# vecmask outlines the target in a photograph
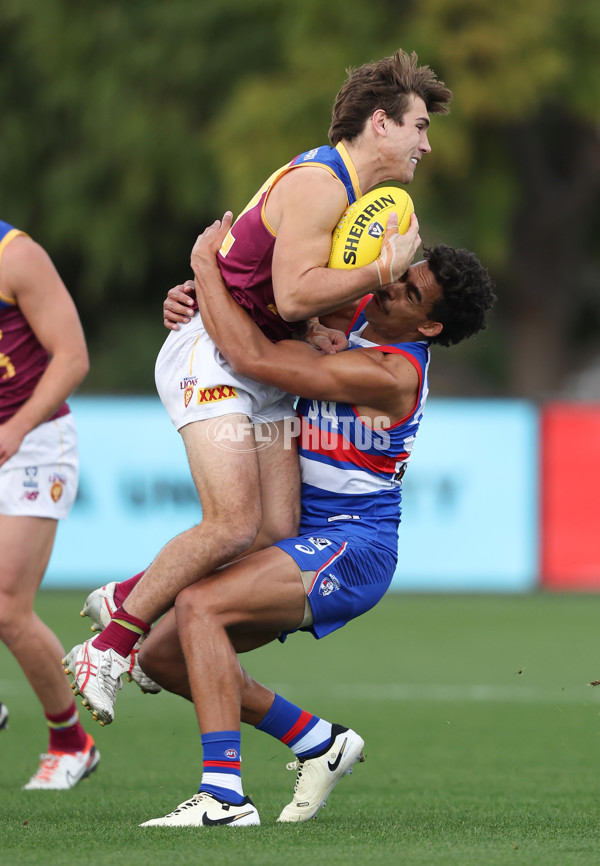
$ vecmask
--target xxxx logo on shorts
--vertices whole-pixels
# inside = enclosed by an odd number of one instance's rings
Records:
[[[213,387],[198,387],[198,404],[210,403],[233,398],[238,396],[236,389],[229,385],[221,385]]]

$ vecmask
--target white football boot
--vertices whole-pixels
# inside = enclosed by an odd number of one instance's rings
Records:
[[[9,713],[7,708],[5,704],[0,703],[0,730],[4,730],[8,727],[8,723]]]
[[[297,770],[293,799],[282,811],[278,819],[279,822],[302,822],[314,817],[319,809],[324,806],[331,791],[344,775],[352,774],[354,763],[364,761],[363,749],[364,741],[359,735],[350,729],[334,724],[332,728],[332,739],[328,747],[321,755],[303,760],[299,759],[286,765],[289,770]]]
[[[131,652],[129,662],[129,667],[126,676],[127,682],[135,682],[144,694],[148,693],[152,694],[156,694],[162,691],[162,687],[153,681],[142,669],[138,661],[139,646],[143,638],[142,637],[136,646]]]
[[[112,723],[114,716],[114,706],[116,699],[116,692],[122,688],[121,675],[128,673],[130,661],[119,654],[113,649],[100,650],[94,647],[91,639],[82,644],[75,646],[62,661],[66,674],[74,677],[71,686],[74,693],[83,696],[82,704],[92,712],[93,717],[103,725]]]
[[[206,792],[201,792],[181,804],[172,812],[161,818],[153,819],[142,823],[140,827],[156,826],[171,827],[196,826],[213,826],[226,825],[232,827],[259,825],[260,821],[258,813],[250,798],[246,797],[242,803],[238,805],[225,802]]]
[[[88,616],[92,621],[91,629],[95,632],[100,632],[108,625],[117,606],[114,599],[114,594],[117,582],[113,581],[91,592],[86,599],[80,613],[82,617]],[[142,671],[137,656],[141,643],[145,636],[142,636],[136,644],[130,656],[130,663],[126,678],[128,682],[135,682],[144,693],[157,694],[163,689]]]
[[[23,790],[64,790],[72,788],[80,781],[88,777],[96,768],[100,759],[100,754],[96,748],[92,738],[88,733],[85,748],[81,751],[74,753],[53,751],[40,755],[40,763],[37,771],[23,788]]]
[[[101,632],[108,624],[117,606],[114,600],[114,594],[117,583],[113,581],[91,592],[87,597],[80,614],[83,617],[88,616],[92,621],[91,630],[95,632]]]

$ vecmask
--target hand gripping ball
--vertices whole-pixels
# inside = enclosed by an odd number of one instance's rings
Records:
[[[332,246],[328,266],[334,268],[349,269],[366,265],[378,258],[380,251],[389,213],[394,210],[398,216],[399,233],[403,234],[407,231],[414,208],[411,198],[403,189],[393,186],[382,186],[372,190],[360,198],[346,209],[332,235]]]

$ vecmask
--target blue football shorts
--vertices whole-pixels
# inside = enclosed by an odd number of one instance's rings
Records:
[[[387,591],[393,577],[398,557],[388,549],[376,546],[364,539],[346,531],[333,531],[327,527],[322,536],[315,533],[282,540],[274,545],[290,555],[297,563],[303,580],[312,613],[312,624],[301,626],[299,630],[309,631],[317,638],[321,638],[343,626],[352,619],[364,613],[376,605]],[[283,642],[290,632],[283,632],[280,638]]]

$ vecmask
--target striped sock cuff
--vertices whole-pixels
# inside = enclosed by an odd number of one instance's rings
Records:
[[[256,727],[278,739],[283,743],[293,748],[295,742],[308,734],[319,721],[319,717],[303,710],[280,696],[276,694],[272,705],[263,719]]]
[[[112,619],[124,627],[139,634],[147,634],[151,628],[151,624],[149,624],[129,613],[121,606],[113,614]]]
[[[297,738],[290,746],[297,757],[304,758],[314,755],[320,752],[329,744],[332,734],[332,724],[322,719],[317,719],[315,724],[308,730],[304,731],[301,737]]]
[[[318,723],[319,718],[303,710],[299,717],[293,725],[281,739],[281,742],[293,748],[295,742],[300,739],[306,736],[310,731]]]
[[[243,792],[241,774],[241,756],[240,752],[241,736],[239,731],[222,731],[206,733],[201,736],[203,751],[203,774],[199,790],[215,794],[218,798],[231,802],[241,802],[243,798]]]
[[[47,714],[46,716],[48,727],[54,730],[60,730],[68,728],[76,724],[79,719],[79,714],[77,709],[75,708],[71,714],[66,719],[59,721],[53,720],[57,717],[53,717]]]

